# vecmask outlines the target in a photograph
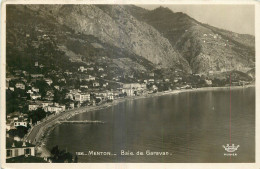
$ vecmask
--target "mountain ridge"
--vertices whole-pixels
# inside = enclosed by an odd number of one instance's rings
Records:
[[[193,73],[197,73],[201,74],[211,71],[217,72],[220,71],[237,70],[245,72],[254,67],[255,52],[254,51],[254,37],[250,35],[244,35],[221,29],[205,24],[199,22],[185,14],[180,12],[175,13],[168,8],[163,7],[159,7],[152,10],[144,10],[140,12],[143,9],[138,8],[139,12],[139,15],[135,15],[138,19],[151,25],[159,31],[164,37],[168,38],[173,47],[188,61]],[[136,8],[131,6],[132,7],[127,7],[129,12],[132,13],[137,10]]]
[[[254,67],[255,57],[255,41],[253,36],[234,33],[233,32],[217,28],[197,21],[186,14],[181,12],[173,12],[168,8],[160,7],[153,10],[148,10],[132,5],[37,5],[28,5],[18,8],[20,13],[25,13],[26,10],[36,14],[35,19],[39,18],[50,22],[57,27],[57,32],[64,27],[69,30],[70,34],[81,35],[78,44],[84,48],[83,42],[88,40],[88,36],[93,36],[106,46],[114,46],[115,49],[124,51],[129,54],[134,56],[132,58],[138,58],[140,65],[142,58],[151,63],[145,65],[153,64],[155,69],[181,69],[188,73],[207,74],[210,72],[223,72],[233,70],[237,70],[247,72]],[[87,50],[80,50],[85,52],[78,54],[77,50],[70,48],[73,38],[66,39],[71,42],[64,44],[60,40],[60,50],[74,57],[87,58],[83,55],[89,55]],[[102,49],[94,49],[99,51]],[[110,53],[117,53],[111,51]]]

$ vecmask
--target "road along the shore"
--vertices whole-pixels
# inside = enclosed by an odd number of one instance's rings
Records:
[[[33,127],[30,131],[25,137],[25,140],[35,144],[39,143],[39,142],[44,135],[44,133],[48,131],[50,128],[56,124],[59,124],[59,121],[68,119],[77,114],[96,110],[106,108],[127,100],[132,100],[144,98],[159,96],[171,94],[176,94],[185,92],[198,91],[204,91],[217,89],[230,88],[228,87],[204,87],[206,88],[188,89],[180,90],[176,90],[164,92],[160,92],[142,96],[135,96],[122,98],[115,100],[114,101],[110,103],[106,103],[98,106],[90,106],[77,108],[69,110],[66,111],[56,115],[53,115],[45,119],[41,122]],[[244,88],[241,86],[232,86],[232,88]],[[249,85],[247,86],[243,86],[246,87],[255,86],[253,85]]]

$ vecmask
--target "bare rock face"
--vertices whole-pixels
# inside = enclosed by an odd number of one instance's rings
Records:
[[[164,37],[154,28],[146,23],[138,21],[138,20],[127,12],[122,6],[114,5],[94,5],[61,5],[54,8],[51,6],[45,6],[45,9],[41,7],[41,11],[48,10],[52,10],[51,14],[55,17],[58,23],[65,25],[70,28],[78,32],[83,33],[88,35],[92,35],[98,38],[102,41],[136,54],[143,57],[149,61],[155,64],[160,68],[175,67],[181,68],[189,72],[190,70],[189,66],[186,60],[182,58],[180,54],[174,50],[168,39]]]
[[[113,50],[118,49],[126,51],[131,54],[137,55],[152,63],[155,68],[178,68],[188,72],[203,74],[207,74],[210,72],[223,72],[232,70],[236,70],[246,72],[255,67],[255,40],[254,36],[248,35],[243,35],[213,27],[199,22],[185,14],[180,12],[174,13],[170,9],[161,7],[150,11],[142,8],[131,5],[35,5],[28,5],[18,7],[24,12],[29,9],[44,21],[48,21],[59,26],[68,28],[76,34],[81,34],[94,36],[102,42],[117,47]]]

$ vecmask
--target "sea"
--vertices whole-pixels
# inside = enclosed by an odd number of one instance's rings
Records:
[[[104,122],[104,124],[62,124],[57,126],[50,134],[47,139],[47,147],[49,150],[56,145],[61,149],[72,153],[74,157],[78,155],[78,162],[83,163],[251,163],[255,162],[255,87],[243,87],[239,88],[226,88],[207,90],[185,92],[160,96],[125,101],[105,109],[79,114],[69,119],[74,121],[91,120],[96,120]],[[232,153],[225,149],[231,147]]]

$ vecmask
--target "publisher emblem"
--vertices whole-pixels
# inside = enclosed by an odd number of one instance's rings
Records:
[[[223,144],[223,148],[228,152],[231,153],[236,151],[239,147],[239,145],[235,146],[234,144],[230,145],[228,143],[225,147]]]
[[[239,145],[232,144],[232,145],[227,144],[225,147],[225,145],[221,146],[227,151],[224,153],[224,156],[228,156],[228,157],[232,156],[236,156],[239,154],[236,153],[237,149],[241,146]]]

